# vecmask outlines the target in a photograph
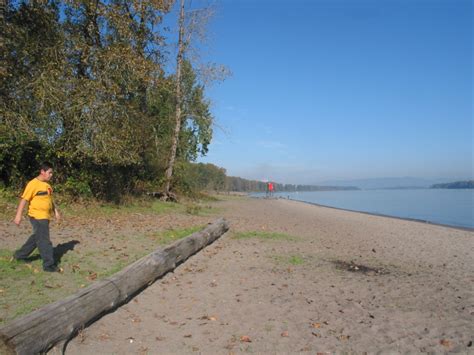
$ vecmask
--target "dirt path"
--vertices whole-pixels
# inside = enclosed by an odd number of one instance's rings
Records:
[[[474,317],[473,299],[474,263],[474,233],[425,224],[330,209],[284,200],[244,199],[217,203],[225,217],[230,221],[231,230],[216,242],[187,261],[145,290],[130,302],[94,323],[68,344],[66,354],[133,354],[182,353],[293,352],[338,351],[373,352],[377,351],[418,352],[473,351]],[[274,238],[235,238],[237,233],[248,231],[285,233]]]

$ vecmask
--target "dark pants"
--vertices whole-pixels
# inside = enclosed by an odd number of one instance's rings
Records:
[[[49,219],[35,219],[30,217],[30,221],[32,225],[33,229],[33,233],[19,250],[16,251],[14,257],[17,259],[26,259],[34,250],[37,246],[41,257],[43,261],[43,268],[47,268],[54,265],[53,247],[50,240],[49,231]]]

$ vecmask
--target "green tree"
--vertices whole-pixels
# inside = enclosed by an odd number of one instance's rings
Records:
[[[50,0],[46,1],[14,0],[9,4],[4,0],[0,4],[0,15],[2,55],[0,59],[0,177],[6,186],[31,173],[39,159],[50,159],[60,168],[58,178],[73,195],[85,191],[99,197],[112,198],[111,193],[119,194],[154,181],[163,181],[174,140],[177,136],[174,159],[184,166],[207,152],[212,135],[212,118],[200,70],[196,70],[186,58],[182,58],[180,74],[167,75],[163,69],[166,56],[160,24],[174,2],[170,0]],[[176,117],[179,117],[179,129],[176,131]],[[191,45],[191,38],[186,36],[187,45]],[[181,91],[178,96],[175,89],[179,87]]]

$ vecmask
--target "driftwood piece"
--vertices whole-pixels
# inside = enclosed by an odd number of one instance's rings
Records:
[[[112,276],[97,282],[71,296],[48,305],[25,316],[15,320],[0,328],[0,354],[36,354],[46,352],[59,342],[69,339],[86,326],[130,299],[134,295],[146,287],[159,277],[176,267],[180,263],[206,246],[212,243],[229,229],[227,221],[222,218],[209,225],[204,229],[178,241],[163,249],[159,249],[137,261]]]

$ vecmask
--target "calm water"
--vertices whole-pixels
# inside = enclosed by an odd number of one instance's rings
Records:
[[[474,189],[411,189],[409,190],[373,190],[337,191],[297,192],[293,193],[287,192],[275,193],[275,196],[339,208],[405,218],[415,219],[435,223],[463,227],[474,228]]]

